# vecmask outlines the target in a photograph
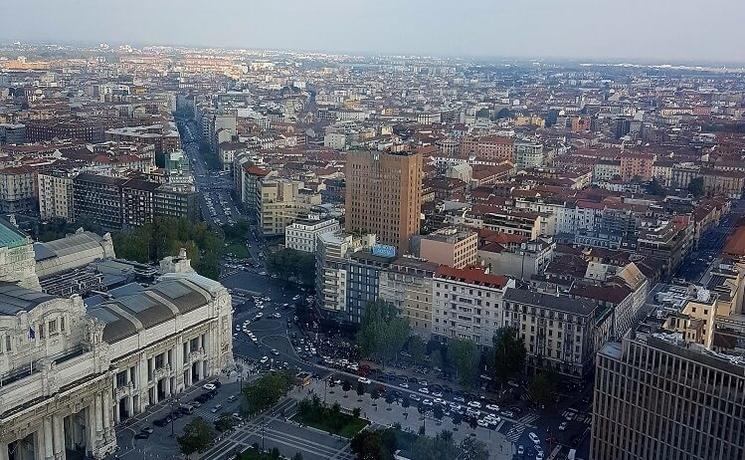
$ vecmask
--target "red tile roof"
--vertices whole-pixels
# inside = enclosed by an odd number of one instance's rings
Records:
[[[436,276],[440,278],[445,278],[450,280],[457,281],[484,286],[502,288],[508,283],[508,277],[501,275],[493,275],[485,273],[484,269],[473,267],[458,269],[443,265],[437,268]]]

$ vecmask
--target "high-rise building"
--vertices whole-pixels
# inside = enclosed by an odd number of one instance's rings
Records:
[[[346,210],[345,228],[347,232],[362,231],[376,234],[378,243],[395,246],[400,253],[410,252],[410,237],[419,233],[420,227],[422,168],[422,156],[415,152],[384,152],[352,151],[348,154],[345,170],[346,184],[345,206]]]

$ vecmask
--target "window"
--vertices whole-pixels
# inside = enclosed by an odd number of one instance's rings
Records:
[[[48,326],[49,335],[51,336],[56,334],[58,333],[57,326],[57,319],[49,321]]]

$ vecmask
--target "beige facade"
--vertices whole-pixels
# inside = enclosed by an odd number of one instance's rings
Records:
[[[425,261],[407,257],[396,259],[385,272],[380,275],[379,284],[379,297],[397,307],[403,317],[407,319],[412,332],[426,339],[431,335],[432,325],[433,276],[438,265]]]
[[[420,242],[420,257],[434,263],[459,268],[475,265],[477,260],[478,236],[476,232],[466,229],[459,229],[455,227],[450,227],[441,229],[421,237]]]
[[[301,219],[294,222],[285,229],[285,247],[304,252],[315,253],[319,235],[326,233],[334,233],[338,232],[340,228],[339,223],[336,219],[319,219],[313,220],[305,219]]]
[[[66,175],[60,174],[38,174],[39,214],[42,221],[54,218],[61,218],[70,221],[74,220],[73,203],[73,178]]]
[[[301,217],[307,216],[313,206],[321,204],[321,196],[304,189],[304,182],[286,179],[268,179],[260,182],[257,190],[261,228],[264,235],[281,235],[285,233],[286,227]]]
[[[413,235],[418,235],[420,228],[422,168],[422,154],[411,152],[382,152],[350,151],[347,155],[345,170],[346,185],[345,198],[345,228],[347,232],[362,231],[376,234],[379,243],[395,246],[399,253],[408,253],[410,249],[410,240]]]

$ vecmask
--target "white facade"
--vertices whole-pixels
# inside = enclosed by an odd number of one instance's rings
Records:
[[[307,220],[303,219],[294,222],[286,227],[285,232],[285,247],[291,249],[315,254],[318,236],[325,233],[334,233],[340,230],[339,222],[335,219],[317,220]]]
[[[87,309],[79,296],[60,298],[7,283],[0,283],[0,460],[9,459],[11,451],[16,459],[66,459],[66,450],[78,450],[81,454],[101,458],[116,448],[115,424],[184,389],[200,380],[217,375],[233,365],[231,327],[232,319],[230,295],[221,284],[195,274],[183,253],[177,258],[168,258],[161,266],[162,276],[153,284],[136,293],[117,298]]]
[[[433,280],[433,311],[432,334],[449,339],[469,339],[481,346],[491,346],[494,333],[502,326],[503,320],[502,297],[507,287],[514,287],[514,280],[509,280],[502,277],[487,275],[477,269],[444,269],[440,267]]]

